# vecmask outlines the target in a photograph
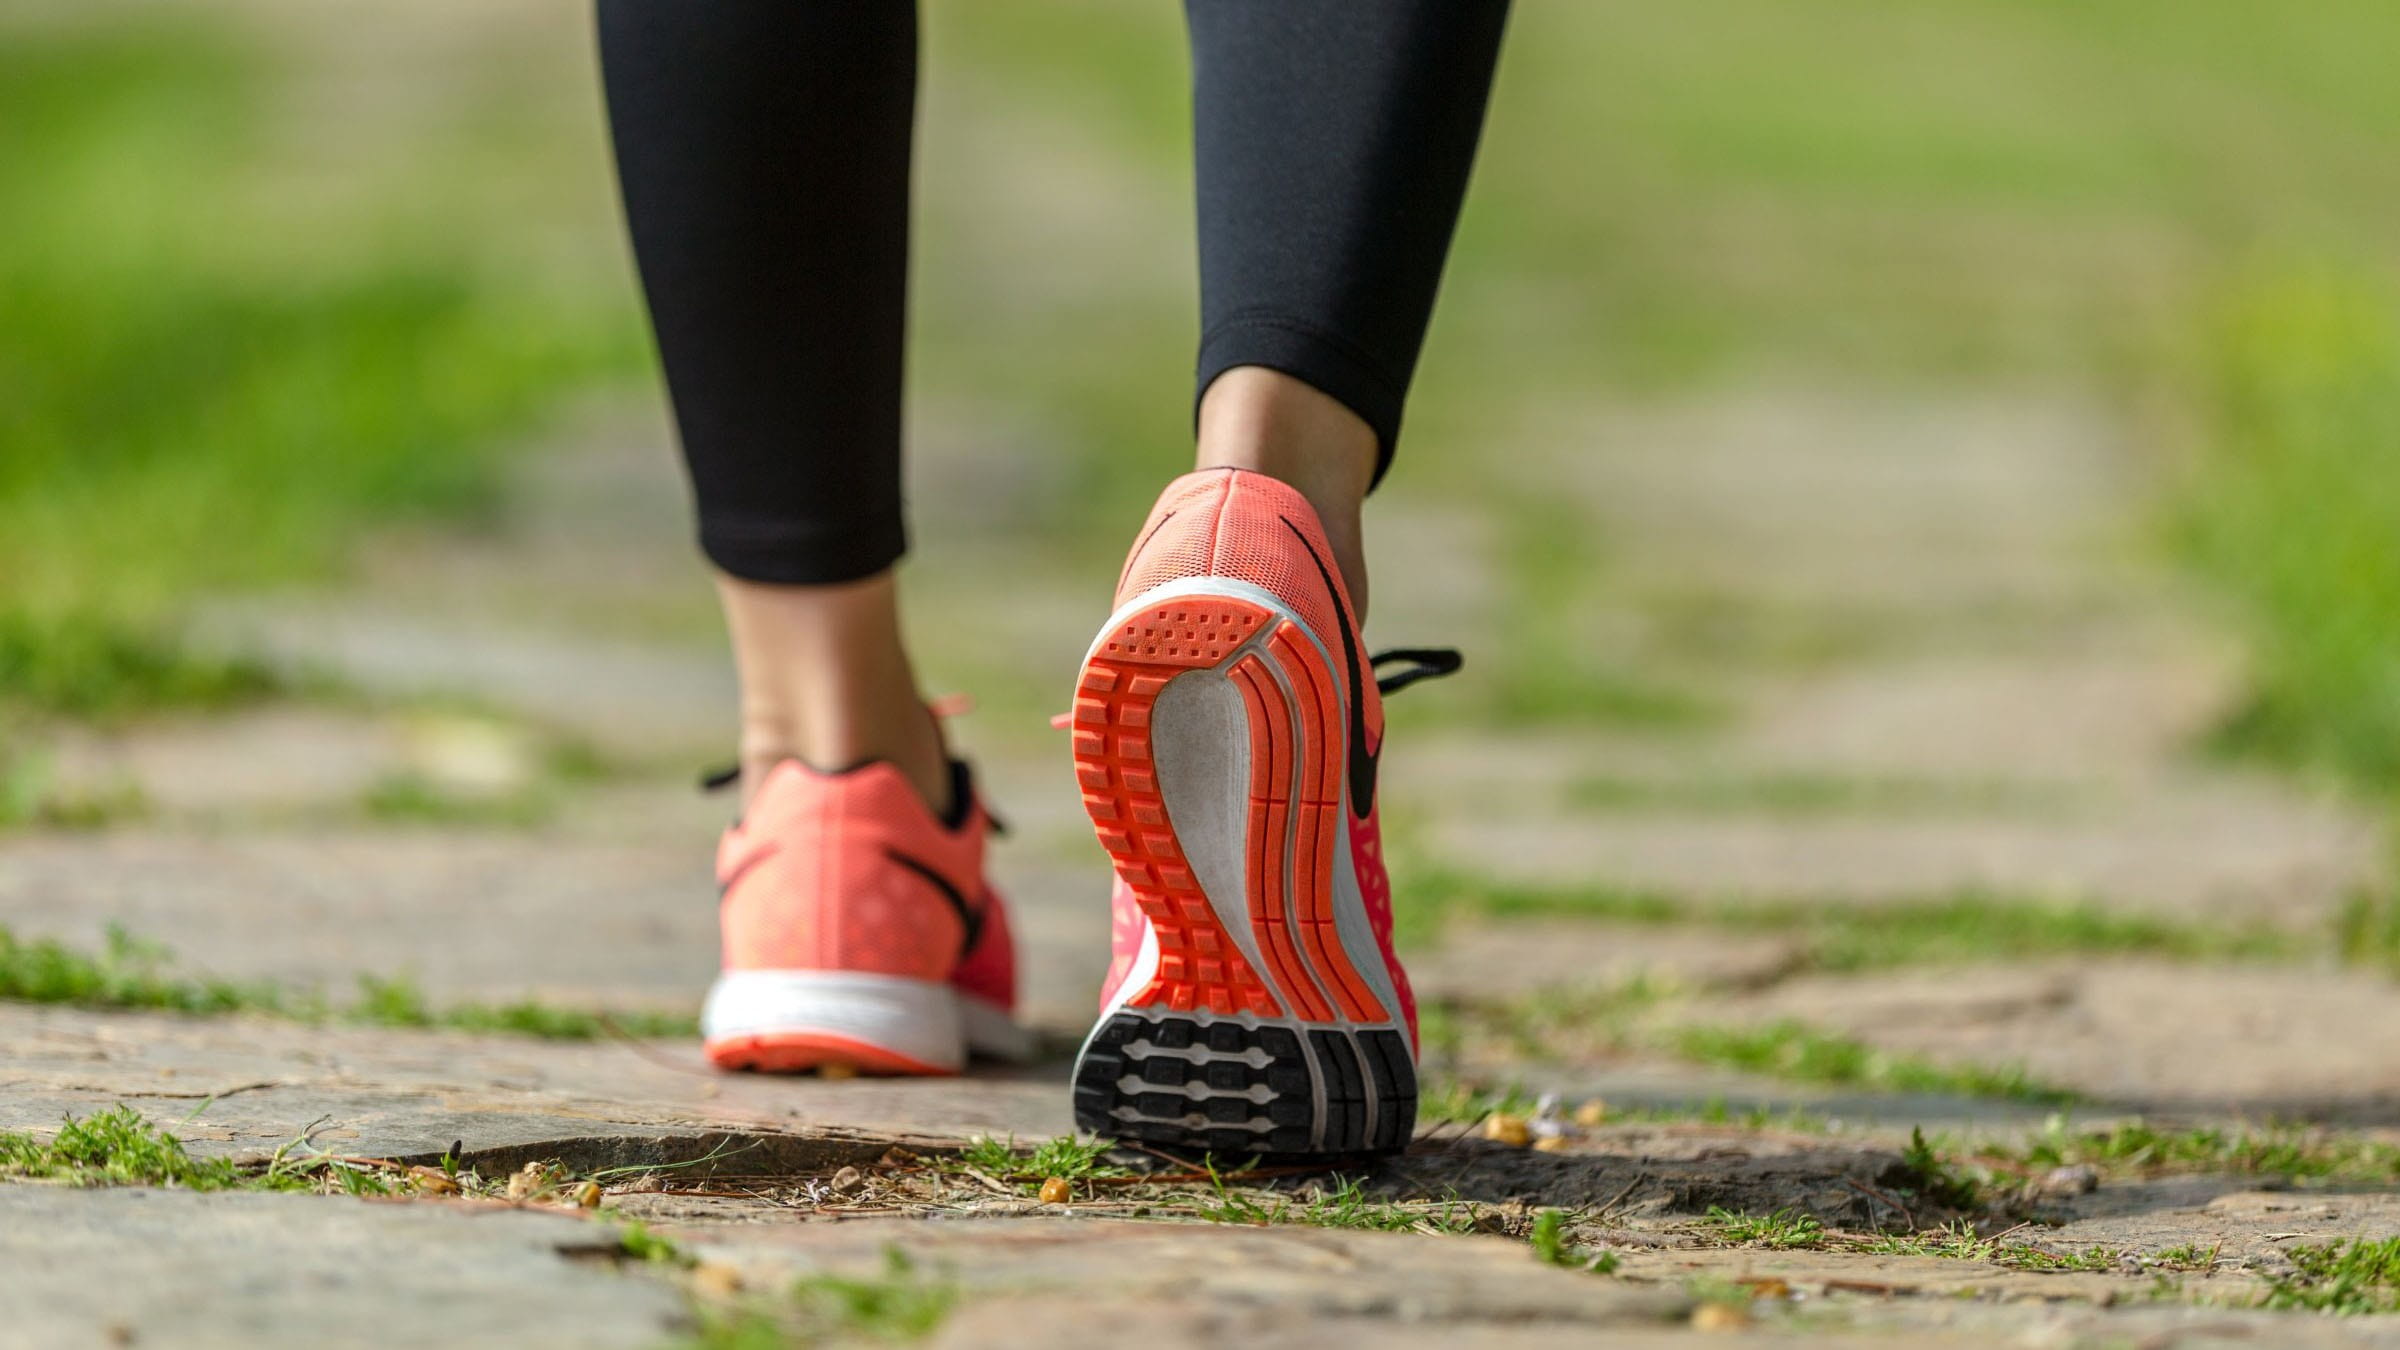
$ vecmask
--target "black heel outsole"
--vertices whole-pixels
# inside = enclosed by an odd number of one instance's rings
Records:
[[[1402,1031],[1391,1027],[1345,1028],[1231,1019],[1127,1008],[1111,1015],[1092,1035],[1076,1063],[1072,1088],[1077,1125],[1087,1133],[1180,1155],[1207,1155],[1280,1163],[1372,1158],[1401,1152],[1413,1134],[1418,1097],[1413,1062]]]

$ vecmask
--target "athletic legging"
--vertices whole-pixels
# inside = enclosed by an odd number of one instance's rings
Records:
[[[876,574],[904,552],[900,451],[907,243],[917,38],[914,0],[597,0],[602,65],[629,228],[698,505],[702,551],[727,574],[768,583],[832,583]],[[1378,479],[1388,464],[1474,153],[1506,16],[1507,0],[1186,0],[1194,94],[1201,309],[1198,390],[1231,367],[1261,365],[1291,374],[1353,409],[1379,437]]]

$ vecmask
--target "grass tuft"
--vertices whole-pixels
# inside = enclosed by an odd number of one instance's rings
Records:
[[[48,1140],[21,1133],[0,1132],[0,1177],[57,1182],[79,1186],[150,1186],[202,1191],[245,1190],[284,1191],[336,1190],[353,1195],[389,1195],[391,1187],[377,1172],[339,1159],[319,1156],[292,1157],[293,1144],[285,1144],[264,1167],[246,1167],[227,1159],[194,1159],[178,1138],[156,1127],[130,1108],[121,1105],[80,1118],[68,1118]]]
[[[1544,1210],[1536,1219],[1528,1234],[1528,1242],[1537,1259],[1545,1264],[1603,1275],[1613,1274],[1620,1268],[1621,1260],[1614,1252],[1603,1251],[1587,1254],[1566,1236],[1567,1213],[1563,1210]]]
[[[1029,1149],[1018,1149],[1013,1138],[977,1137],[955,1155],[955,1164],[1031,1189],[1050,1179],[1060,1179],[1070,1183],[1104,1177],[1131,1176],[1130,1169],[1105,1162],[1105,1157],[1117,1144],[1109,1139],[1081,1140],[1069,1134],[1047,1139]]]
[[[625,1257],[636,1262],[687,1268],[697,1263],[697,1258],[675,1240],[653,1231],[640,1221],[629,1219],[624,1221],[618,1232],[618,1248]]]
[[[1665,1037],[1672,1051],[1693,1061],[1795,1080],[1892,1092],[1913,1092],[2063,1105],[2078,1100],[2074,1092],[2032,1079],[2021,1067],[2010,1065],[1939,1064],[1881,1050],[1849,1037],[1824,1032],[1795,1021],[1783,1020],[1757,1027],[1689,1026],[1670,1028]]]
[[[1476,1230],[1474,1208],[1453,1198],[1441,1201],[1391,1201],[1368,1196],[1362,1179],[1341,1175],[1314,1186],[1303,1196],[1289,1196],[1238,1189],[1227,1182],[1239,1173],[1222,1173],[1210,1166],[1213,1197],[1195,1199],[1193,1210],[1200,1217],[1218,1223],[1255,1226],[1290,1225],[1372,1231],[1458,1235]]]
[[[2300,1128],[2202,1127],[2165,1131],[2138,1121],[2094,1129],[2076,1129],[2056,1117],[2017,1150],[1987,1151],[1982,1155],[2021,1170],[2088,1164],[2108,1173],[2143,1176],[2207,1173],[2388,1185],[2400,1182],[2400,1146],[2370,1138]]]
[[[54,939],[22,940],[0,925],[0,1000],[101,1008],[208,1014],[250,1013],[309,1021],[339,1020],[370,1026],[443,1029],[585,1041],[616,1033],[639,1037],[687,1037],[697,1033],[697,1020],[688,1015],[641,1010],[603,1011],[565,1007],[529,1000],[498,1004],[471,1002],[435,1006],[409,979],[360,976],[358,1000],[337,1009],[316,995],[261,981],[241,982],[174,974],[167,950],[111,926],[102,952],[83,952]]]
[[[68,1119],[54,1136],[44,1141],[25,1134],[0,1133],[0,1174],[88,1186],[160,1186],[202,1191],[231,1189],[243,1185],[243,1173],[230,1160],[193,1160],[176,1137],[159,1130],[130,1108],[119,1106],[78,1119]]]
[[[2328,1244],[2295,1246],[2285,1252],[2295,1267],[2291,1274],[2275,1279],[2258,1304],[2267,1309],[2314,1311],[2342,1315],[2400,1312],[2400,1235],[2381,1239],[2349,1239]]]
[[[1981,1182],[1937,1150],[1927,1141],[1921,1126],[1912,1126],[1910,1140],[1901,1158],[1906,1175],[1901,1184],[1912,1194],[1951,1210],[1966,1211],[1978,1208],[1984,1199],[1984,1188]]]
[[[1703,1222],[1710,1235],[1723,1243],[1781,1250],[1814,1249],[1824,1245],[1823,1224],[1814,1217],[1787,1209],[1779,1209],[1767,1215],[1742,1214],[1712,1205]]]

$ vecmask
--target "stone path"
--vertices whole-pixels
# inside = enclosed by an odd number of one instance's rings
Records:
[[[2184,753],[2233,688],[2204,638],[2160,622],[2140,567],[2045,536],[2083,569],[1941,576],[1942,586],[2025,586],[1992,632],[1888,580],[1916,558],[1908,541],[1756,603],[1872,614],[1878,640],[1846,654],[1696,668],[1685,653],[1614,637],[1653,604],[1630,578],[1661,562],[1628,539],[1612,580],[1577,601],[1599,657],[1700,688],[1730,711],[1700,729],[1467,730],[1435,709],[1392,757],[1391,807],[1404,863],[1516,889],[1566,886],[1548,917],[1477,916],[1475,894],[1413,961],[1427,999],[1475,1034],[1428,1061],[1434,1079],[1605,1099],[1613,1120],[1534,1151],[1468,1118],[1428,1122],[1412,1154],[1366,1177],[1368,1215],[1454,1213],[1473,1233],[1357,1231],[1305,1222],[1194,1224],[1220,1201],[1172,1183],[1089,1184],[1063,1206],[916,1163],[980,1136],[1036,1142],[1068,1131],[1061,1051],[1079,1031],[1104,952],[1096,915],[1103,884],[1047,736],[981,715],[962,724],[1017,831],[997,865],[1024,921],[1031,1014],[1051,1046],[1039,1061],[937,1083],[720,1078],[686,1045],[0,1004],[0,1128],[34,1135],[121,1103],[176,1131],[199,1158],[329,1153],[428,1167],[452,1152],[488,1198],[389,1200],[0,1186],[0,1288],[41,1306],[35,1341],[130,1335],[134,1344],[312,1343],[348,1317],[390,1338],[523,1344],[533,1327],[646,1345],[749,1314],[840,1337],[862,1327],[811,1323],[778,1291],[841,1279],[936,1299],[939,1344],[1077,1344],[1138,1310],[1164,1343],[1318,1341],[1350,1330],[1404,1343],[1551,1343],[1603,1330],[1640,1343],[1723,1322],[1808,1341],[2400,1344],[2400,1326],[2250,1310],[2300,1246],[2400,1229],[2390,1190],[2284,1189],[2276,1174],[2112,1171],[2096,1190],[1988,1213],[1986,1235],[2036,1216],[2042,1251],[2113,1253],[2090,1270],[2041,1271],[1993,1259],[1727,1244],[1706,1215],[1801,1212],[1846,1235],[1942,1222],[1902,1160],[1912,1125],[1965,1141],[2020,1139],[2042,1128],[2049,1105],[1801,1078],[1682,1059],[1665,1033],[1694,1019],[1733,1028],[1789,1025],[1938,1064],[2010,1065],[2084,1096],[2081,1119],[2317,1119],[2379,1142],[2400,1117],[2400,991],[2312,952],[2345,895],[2380,875],[2374,832],[2338,808]],[[408,976],[434,1005],[523,999],[630,1015],[689,1009],[714,953],[705,844],[726,808],[686,784],[718,751],[724,674],[704,612],[654,579],[687,567],[656,413],[599,410],[529,466],[522,515],[497,535],[390,540],[356,591],[221,608],[211,631],[343,677],[363,698],[58,738],[55,763],[95,791],[136,784],[147,811],[96,833],[30,833],[0,843],[0,924],[98,951],[111,924],[175,950],[175,968],[317,990],[340,1006],[357,977]],[[1812,969],[1806,932],[1574,918],[1572,892],[1597,885],[1689,905],[1911,906],[1961,890],[2290,935],[2298,963],[2224,967],[2099,954],[1889,972]],[[1698,472],[1738,499],[1730,446],[1691,430],[1681,453],[1577,464],[1614,520],[1701,495],[1652,479]],[[1629,1037],[1500,1038],[1477,1030],[1639,982],[1668,991]],[[1379,628],[1496,641],[1485,599],[1408,584],[1408,555],[1392,554]],[[609,1220],[495,1189],[530,1163],[603,1178]],[[1525,1238],[1541,1208],[1566,1209],[1574,1251],[1613,1254],[1609,1277],[1535,1261]],[[1082,606],[1035,563],[1059,599],[1026,606],[1018,643],[1071,650]],[[594,598],[542,611],[502,592],[478,607],[476,576],[530,573]],[[689,1264],[633,1261],[613,1226],[633,1218],[671,1237]],[[1236,1189],[1260,1213],[1324,1202],[1306,1181]],[[1785,478],[1778,546],[1811,552],[1806,498]],[[83,1277],[111,1250],[132,1251],[139,1297]],[[395,780],[419,785],[444,807],[414,816],[374,804]],[[1842,410],[1779,454],[1852,439]],[[586,570],[582,530],[639,559]],[[2159,1253],[2214,1252],[2162,1278]]]
[[[944,1161],[977,1136],[1035,1144],[1069,1130],[1063,1071],[1105,960],[1104,870],[1069,788],[1062,744],[1040,724],[1107,588],[1029,528],[1056,469],[1023,411],[927,407],[916,494],[928,541],[910,575],[927,669],[986,701],[957,728],[1014,829],[995,866],[1017,912],[1040,1057],[941,1083],[720,1077],[682,1040],[557,1040],[401,1026],[0,1002],[0,1130],[37,1138],[121,1103],[174,1132],[199,1159],[341,1158],[402,1192],[381,1198],[0,1183],[0,1344],[657,1344],[750,1315],[833,1340],[880,1331],[838,1307],[929,1307],[933,1344],[1249,1343],[1677,1343],[1710,1326],[1814,1343],[2400,1345],[2400,1322],[2255,1310],[2307,1246],[2400,1233],[2400,987],[2335,955],[2335,917],[2388,884],[2389,846],[2369,816],[2191,751],[2239,695],[2239,659],[2142,545],[2148,480],[2107,410],[2050,391],[1904,394],[1769,383],[1652,400],[1535,401],[1489,462],[1412,464],[1376,505],[1377,637],[1465,646],[1468,675],[1396,702],[1386,802],[1405,905],[1447,903],[1410,962],[1443,1035],[1429,1038],[1429,1111],[1414,1150],[1344,1190],[1314,1178],[1069,1177],[1063,1204],[1023,1176]],[[199,619],[201,638],[329,676],[346,692],[203,719],[48,734],[59,791],[139,806],[99,829],[0,836],[0,928],[96,954],[113,926],[175,953],[167,969],[313,992],[338,1012],[363,977],[409,980],[433,1009],[524,1000],[623,1019],[690,1012],[714,967],[709,842],[729,809],[688,782],[729,747],[729,677],[691,557],[660,410],[638,401],[582,409],[533,454],[497,526],[384,536],[339,589],[227,600]],[[2075,948],[1834,969],[1816,957],[1811,914],[1867,925],[1965,896],[2034,922],[2061,907],[2248,942],[2242,964]],[[2269,1165],[2120,1159],[2063,1180],[2011,1153],[2060,1107],[1970,1090],[1976,1072],[2013,1066],[2083,1125],[2311,1126]],[[1113,171],[1106,149],[1050,114],[967,91],[929,104],[934,155],[1039,143],[1055,176]],[[981,248],[1068,230],[1090,294],[1158,284],[1139,245],[1178,205],[1140,196],[1098,224],[1021,201]],[[1644,696],[1512,718],[1490,707],[1532,622],[1575,680]],[[1727,1236],[1726,1218],[1782,1211],[1815,1220],[1819,1237],[1784,1249]],[[1998,1247],[1948,1256],[1868,1248],[1948,1222]],[[1909,1155],[1916,1126],[1984,1187],[1967,1203]],[[1746,1059],[1694,1052],[1693,1027],[1790,1042]],[[1561,1209],[1562,1267],[1532,1253],[1542,1210]],[[664,1233],[679,1259],[640,1260],[624,1221]],[[1541,539],[1529,501],[1569,513],[1573,539]],[[463,1195],[422,1175],[447,1155],[470,1179]],[[571,1197],[587,1177],[606,1198],[597,1218]],[[1849,1068],[1810,1068],[1800,1035]],[[1550,607],[1521,614],[1530,575]]]

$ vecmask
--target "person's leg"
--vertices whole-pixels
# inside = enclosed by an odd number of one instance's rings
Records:
[[[1366,491],[1388,466],[1479,136],[1508,7],[1507,0],[1186,0],[1192,55],[1202,310],[1198,466],[1259,469],[1294,485],[1315,506],[1356,603],[1363,611],[1367,589],[1358,511]]]
[[[938,732],[923,706],[900,639],[892,569],[904,550],[900,449],[910,167],[917,38],[913,0],[597,0],[602,65],[626,215],[697,500],[702,548],[715,567],[742,688],[741,750],[745,795],[786,758],[831,770],[878,758],[895,764],[938,812],[947,808],[951,780]]]
[[[1471,160],[1506,11],[1502,0],[1187,0],[1193,48],[1204,330],[1199,363],[1198,470],[1167,485],[1121,571],[1115,606],[1079,669],[1070,720],[1078,782],[1098,840],[1116,864],[1111,960],[1099,1022],[1077,1057],[1072,1089],[1080,1128],[1171,1150],[1322,1160],[1398,1152],[1411,1138],[1416,1106],[1414,997],[1391,945],[1390,895],[1375,808],[1384,732],[1377,667],[1358,626],[1365,588],[1360,503],[1389,456]],[[1458,668],[1455,654],[1418,651],[1390,687]]]

